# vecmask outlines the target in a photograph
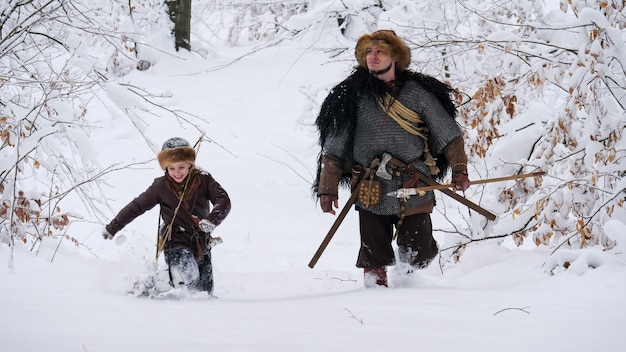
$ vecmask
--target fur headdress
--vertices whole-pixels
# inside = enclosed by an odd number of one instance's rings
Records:
[[[160,166],[164,171],[169,164],[182,161],[194,164],[196,157],[196,153],[187,140],[179,137],[174,137],[165,141],[160,152],[158,153],[157,158]]]
[[[411,54],[410,50],[403,40],[399,38],[393,30],[379,30],[372,33],[361,36],[357,42],[355,53],[356,58],[360,66],[366,69],[368,68],[366,59],[367,49],[373,46],[377,46],[391,56],[396,62],[397,69],[402,70],[406,69],[409,66],[411,58]]]

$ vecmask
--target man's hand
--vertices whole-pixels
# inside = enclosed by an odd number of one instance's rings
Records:
[[[321,195],[320,197],[320,201],[321,209],[322,209],[324,213],[330,213],[334,215],[336,214],[334,208],[338,208],[339,204],[338,203],[338,197],[333,195]]]
[[[464,191],[470,186],[470,182],[468,177],[466,174],[462,173],[458,173],[452,177],[452,183],[454,186],[455,190],[459,190]]]

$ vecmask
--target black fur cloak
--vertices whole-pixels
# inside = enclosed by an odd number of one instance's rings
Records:
[[[372,75],[361,66],[357,66],[347,78],[333,88],[322,104],[320,111],[315,123],[319,134],[319,145],[324,146],[327,137],[338,131],[348,130],[349,136],[348,141],[353,141],[356,124],[357,110],[360,99],[365,96],[382,97],[388,92],[393,96],[409,81],[415,81],[435,95],[445,109],[452,117],[456,117],[457,112],[456,107],[451,99],[452,88],[446,84],[433,77],[409,70],[397,70],[395,74],[396,80],[394,85],[390,85]],[[354,162],[350,155],[343,161],[343,173],[340,185],[350,186],[351,170]],[[439,154],[435,155],[440,172],[435,178],[439,179],[443,178],[447,172],[449,167],[447,160],[439,150]],[[319,183],[322,151],[319,152],[317,167],[317,176],[311,189],[316,193]],[[348,146],[351,152],[352,147]]]

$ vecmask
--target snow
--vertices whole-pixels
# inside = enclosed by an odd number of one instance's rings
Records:
[[[542,247],[520,248],[488,242],[468,247],[458,263],[441,268],[436,261],[426,270],[406,276],[400,267],[389,268],[390,288],[364,289],[362,271],[354,266],[359,243],[356,214],[351,210],[313,270],[307,265],[335,218],[321,212],[309,193],[318,149],[309,92],[338,83],[349,71],[353,62],[330,62],[325,53],[310,49],[314,41],[320,48],[338,38],[303,37],[296,43],[284,43],[243,56],[254,49],[247,47],[219,49],[219,58],[204,58],[194,53],[163,53],[148,71],[134,71],[119,80],[148,88],[170,108],[207,120],[201,124],[214,143],[202,142],[197,163],[212,174],[230,194],[233,205],[231,214],[214,233],[225,240],[213,250],[216,300],[185,294],[179,299],[147,299],[125,294],[136,280],[153,272],[158,211],[154,208],[126,227],[113,242],[101,238],[103,224],[77,223],[67,231],[85,245],[77,248],[68,241],[46,240],[36,253],[16,245],[11,269],[0,265],[0,345],[3,351],[257,351],[468,351],[621,351],[625,348],[623,329],[626,319],[626,262],[623,245],[604,252],[594,248],[575,250]],[[154,148],[170,137],[184,137],[194,144],[201,134],[165,113],[142,120],[142,134],[113,106],[95,106],[102,111],[100,125],[89,138],[98,148],[97,159],[102,166],[154,159]],[[105,193],[113,209],[101,209],[111,217],[162,173],[155,159],[147,164],[108,174]],[[112,82],[107,86],[118,108],[129,109],[143,105]],[[614,238],[623,238],[624,218],[606,223]],[[10,262],[10,252],[5,244],[0,244],[0,263]],[[441,212],[432,213],[436,229],[443,221]],[[438,230],[435,235],[442,248],[446,234]],[[437,207],[455,205],[448,198]],[[339,201],[348,199],[344,190]]]

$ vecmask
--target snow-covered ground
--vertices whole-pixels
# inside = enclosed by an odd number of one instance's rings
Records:
[[[214,143],[202,142],[196,164],[212,173],[230,194],[233,205],[231,214],[215,232],[225,240],[213,250],[216,300],[182,294],[182,299],[147,299],[125,294],[134,283],[153,272],[158,215],[155,208],[126,227],[114,241],[103,241],[100,232],[104,224],[76,224],[68,231],[85,245],[75,249],[69,241],[47,240],[35,254],[18,245],[14,253],[14,271],[0,265],[0,349],[5,352],[26,351],[396,351],[625,351],[623,329],[626,324],[626,261],[622,245],[607,253],[593,248],[580,251],[561,249],[551,256],[552,248],[519,248],[491,243],[469,246],[458,264],[441,268],[436,264],[409,277],[390,267],[390,288],[363,289],[362,272],[354,266],[358,247],[358,229],[355,213],[351,211],[313,270],[306,266],[335,219],[332,215],[322,214],[310,193],[318,147],[308,93],[331,87],[348,74],[352,62],[330,62],[322,51],[311,50],[313,37],[296,43],[285,42],[229,63],[251,48],[216,50],[221,56],[204,58],[192,53],[154,55],[151,69],[133,72],[123,79],[134,85],[148,87],[154,93],[173,93],[173,98],[162,100],[169,108],[182,110],[209,121],[202,126]],[[156,156],[129,120],[121,115],[109,116],[117,107],[102,108],[99,126],[92,136],[100,165],[146,161]],[[154,159],[147,164],[108,175],[106,194],[113,209],[104,209],[111,217],[162,173]],[[145,135],[158,147],[168,137],[183,136],[194,144],[200,134],[164,115],[146,119]],[[330,36],[316,41],[316,47],[332,47],[336,38]],[[9,262],[9,248],[0,244],[0,264]],[[626,231],[622,222],[613,222],[615,237]],[[432,214],[435,227],[442,221],[440,212]],[[440,231],[435,235],[440,243],[446,239]],[[454,206],[449,200],[439,205]],[[570,263],[567,271],[560,265]],[[342,192],[340,202],[348,198]]]

